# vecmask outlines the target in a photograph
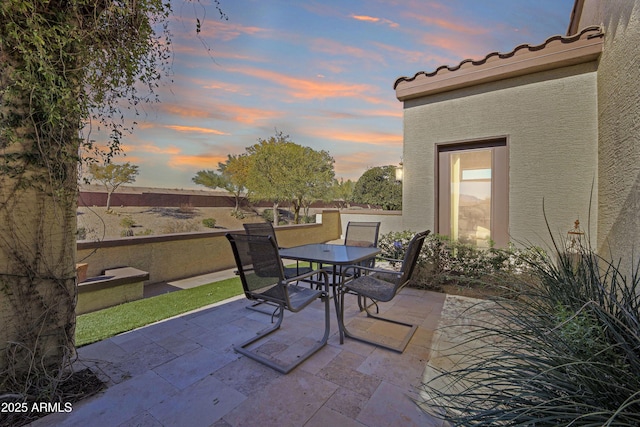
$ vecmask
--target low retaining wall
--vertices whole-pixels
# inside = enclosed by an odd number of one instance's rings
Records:
[[[83,263],[88,263],[87,277],[99,276],[103,271],[116,267],[128,266],[149,272],[148,284],[180,279],[232,268],[235,264],[230,245],[225,236],[229,232],[244,232],[244,230],[222,230],[202,233],[186,233],[155,236],[139,236],[95,242],[82,241],[77,244],[77,261]],[[276,233],[279,246],[293,246],[309,243],[320,243],[340,239],[341,231],[340,213],[336,210],[327,210],[322,212],[322,224],[302,224],[276,227]]]
[[[127,302],[138,300],[143,298],[144,290],[144,282],[149,279],[149,274],[145,271],[130,267],[124,267],[104,271],[102,275],[90,278],[82,282],[78,283],[78,298],[76,306],[76,314],[82,314],[121,304]]]

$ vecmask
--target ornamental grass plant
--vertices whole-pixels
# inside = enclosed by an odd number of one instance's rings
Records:
[[[640,426],[640,261],[627,276],[621,270],[620,265],[600,257],[589,248],[581,248],[573,253],[566,253],[556,243],[554,256],[541,254],[533,259],[524,259],[534,273],[519,285],[520,293],[517,298],[497,299],[489,307],[480,303],[457,320],[465,324],[464,334],[455,345],[446,350],[447,356],[457,361],[452,367],[438,369],[422,384],[423,408],[456,426]],[[469,324],[468,318],[485,319]]]

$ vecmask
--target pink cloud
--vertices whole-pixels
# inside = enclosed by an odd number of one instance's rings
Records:
[[[398,134],[385,132],[363,131],[346,131],[322,128],[320,129],[314,129],[311,133],[315,136],[323,139],[348,142],[353,143],[384,146],[401,146],[403,142],[403,135],[399,133]]]
[[[164,112],[185,118],[197,118],[216,119],[247,124],[254,124],[260,121],[267,121],[284,116],[284,112],[252,107],[248,107],[232,104],[215,104],[208,108],[185,107],[173,104],[161,104],[160,109]]]
[[[290,76],[285,74],[267,70],[255,68],[240,68],[232,71],[272,82],[284,87],[288,90],[290,97],[303,100],[334,98],[348,98],[352,97],[365,99],[375,103],[380,101],[368,94],[374,93],[376,88],[366,84],[361,84],[333,82],[322,79],[304,79]]]
[[[350,19],[351,18],[359,21],[375,23],[380,23],[385,24],[391,27],[391,28],[395,28],[399,27],[399,24],[390,20],[385,18],[381,18],[365,15],[357,15],[354,14],[350,15]]]
[[[398,57],[404,62],[411,63],[418,63],[423,64],[431,62],[439,65],[450,61],[450,59],[444,56],[431,54],[427,49],[420,51],[410,50],[404,49],[398,46],[375,42],[374,45],[381,49],[385,50]]]
[[[311,49],[320,53],[326,53],[332,55],[345,55],[351,57],[366,59],[381,63],[385,62],[384,57],[375,51],[364,49],[344,44],[334,40],[323,38],[311,40]]]
[[[223,135],[228,135],[230,134],[218,130],[207,128],[191,126],[175,125],[164,125],[163,127],[171,129],[179,132],[196,133],[210,134]]]
[[[457,33],[472,35],[486,34],[486,33],[490,32],[490,29],[478,26],[472,25],[462,21],[450,20],[443,18],[435,17],[431,15],[415,15],[411,14],[410,16],[415,19],[424,24],[434,26]]]

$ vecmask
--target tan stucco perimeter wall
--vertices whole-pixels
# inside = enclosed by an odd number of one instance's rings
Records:
[[[122,239],[107,240],[100,242],[78,242],[78,261],[88,263],[88,277],[98,276],[106,269],[128,266],[149,272],[149,283],[154,283],[185,278],[235,267],[231,246],[225,236],[226,232],[245,232],[242,230],[226,230],[204,233],[190,233],[161,236],[137,237]],[[276,227],[277,242],[282,246],[293,246],[308,243],[318,243],[339,239],[341,234],[340,215],[338,211],[323,211],[322,224],[306,224]]]
[[[543,198],[551,229],[565,234],[578,216],[586,225],[592,184],[597,182],[597,148],[596,63],[588,63],[435,95],[426,99],[406,101],[404,113],[404,151],[403,226],[409,229],[429,228],[434,230],[435,186],[435,144],[506,135],[508,139],[510,168],[509,179],[509,229],[512,241],[533,244],[548,242],[543,213]],[[597,194],[593,193],[592,217],[597,216]]]
[[[605,34],[604,46],[598,73],[599,141],[599,188],[600,200],[598,228],[598,247],[601,254],[607,256],[612,255],[615,260],[623,256],[626,268],[631,269],[631,253],[640,253],[640,57],[637,50],[640,45],[640,0],[602,2],[604,18]]]
[[[350,221],[355,222],[380,222],[379,236],[393,232],[403,231],[404,229],[402,222],[402,211],[382,211],[370,210],[366,211],[352,210],[341,210],[342,234],[343,239],[345,235],[347,226]]]

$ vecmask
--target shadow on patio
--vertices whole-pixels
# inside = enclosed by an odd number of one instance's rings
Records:
[[[270,316],[246,309],[250,302],[241,297],[105,340],[79,349],[78,369],[88,365],[108,382],[108,388],[98,395],[75,404],[71,413],[52,414],[36,422],[34,426],[53,425],[76,426],[246,426],[259,424],[263,426],[391,426],[439,426],[443,423],[422,412],[414,402],[429,358],[433,339],[445,300],[445,295],[406,287],[392,302],[381,305],[381,312],[418,324],[419,328],[403,354],[399,354],[350,339],[340,346],[333,304],[330,343],[289,374],[282,375],[265,366],[234,352],[232,346],[245,340],[270,323]],[[321,301],[295,315],[287,311],[282,328],[263,344],[262,350],[267,354],[286,354],[286,350],[322,335],[323,307]],[[345,320],[352,329],[367,328],[371,324],[357,309],[355,297],[347,295]],[[376,334],[386,336],[391,340],[396,333],[389,329],[381,329],[376,322]]]

